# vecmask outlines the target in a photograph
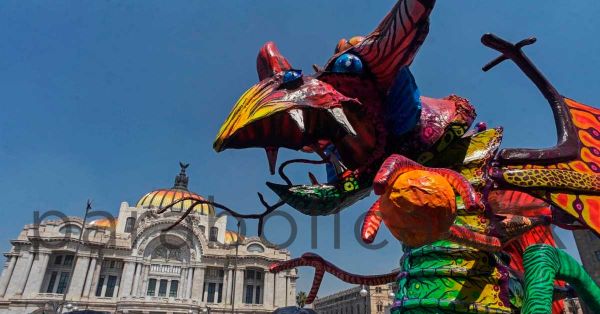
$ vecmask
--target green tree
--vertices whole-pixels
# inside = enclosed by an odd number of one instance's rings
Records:
[[[297,293],[296,298],[296,302],[298,306],[298,307],[302,308],[305,306],[307,297],[306,293],[303,291],[301,291]]]

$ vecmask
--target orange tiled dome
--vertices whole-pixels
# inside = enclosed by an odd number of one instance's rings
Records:
[[[196,200],[204,200],[206,199],[197,194],[189,191],[187,187],[189,180],[185,172],[189,164],[180,163],[181,171],[175,178],[175,185],[170,189],[157,189],[146,194],[137,202],[136,206],[144,208],[162,208],[180,199],[190,197]],[[213,216],[216,214],[213,206],[206,204],[202,204],[195,207],[195,212],[198,213],[209,216]],[[171,209],[175,211],[185,211],[191,206],[194,201],[192,200],[186,200],[176,204]]]
[[[237,235],[239,234],[233,231],[227,230],[226,229],[225,236],[225,241],[224,239],[225,244],[229,245],[237,243],[239,237],[240,241],[243,241],[243,236]]]
[[[100,219],[94,220],[89,222],[87,225],[87,227],[107,228],[112,228],[110,227],[116,226],[116,222],[114,219],[102,218]]]

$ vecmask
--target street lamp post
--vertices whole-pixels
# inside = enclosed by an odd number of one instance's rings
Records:
[[[363,296],[364,300],[364,313],[367,314],[367,300],[369,295],[369,291],[366,288],[368,287],[364,285],[362,285],[362,288],[359,293],[362,298]]]
[[[237,235],[235,243],[235,253],[234,266],[232,280],[231,307],[231,313],[234,314],[235,312],[235,302],[237,271],[238,262],[239,246],[239,241],[241,236],[240,233],[240,220],[238,220],[237,223]],[[209,311],[208,313],[210,314],[210,309],[208,306]]]
[[[78,242],[77,240],[76,247],[74,257],[71,268],[70,275],[67,280],[66,288],[63,292],[62,303],[61,301],[60,307],[59,314],[63,314],[63,306],[66,301],[67,294],[68,294],[72,278],[75,274],[74,273],[77,261],[78,261],[78,254],[80,249],[81,241],[82,243],[84,232],[85,234],[86,223],[89,211],[92,209],[90,200],[88,200],[86,206],[85,213],[82,224],[82,228],[80,232]]]

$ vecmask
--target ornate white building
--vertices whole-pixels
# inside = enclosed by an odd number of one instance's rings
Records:
[[[234,232],[226,230],[227,216],[216,217],[213,206],[202,205],[176,227],[166,233],[161,231],[173,224],[191,204],[192,200],[180,203],[160,216],[155,211],[182,197],[203,198],[187,189],[188,178],[183,164],[181,172],[176,178],[174,188],[160,189],[145,194],[134,207],[122,202],[117,219],[104,218],[91,221],[83,227],[83,219],[76,217],[45,219],[39,223],[26,225],[12,244],[11,250],[4,254],[6,261],[0,279],[0,312],[21,313],[41,312],[63,304],[65,313],[72,309],[125,313],[231,313],[234,307],[236,313],[269,313],[277,308],[295,304],[297,275],[295,271],[277,274],[267,272],[270,263],[289,259],[289,252],[264,242],[258,237],[240,237]],[[82,241],[78,241],[83,230]],[[62,301],[66,292],[66,302]]]

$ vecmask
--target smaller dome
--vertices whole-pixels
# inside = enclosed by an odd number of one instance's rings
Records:
[[[181,171],[175,178],[175,185],[170,189],[157,189],[146,194],[137,202],[136,207],[148,208],[156,208],[161,209],[182,198],[192,198],[187,200],[179,202],[170,209],[173,211],[187,211],[194,201],[195,200],[206,200],[206,199],[195,193],[188,190],[188,183],[189,179],[186,174],[186,170],[189,164],[184,164],[180,162]],[[194,212],[204,215],[211,216],[215,216],[215,211],[213,206],[208,204],[200,204],[195,207]]]
[[[112,227],[113,226],[117,227],[116,226],[116,222],[114,219],[103,218],[99,219],[90,221],[87,225],[87,227],[93,227],[107,229]]]
[[[240,241],[244,241],[244,237],[233,231],[227,230],[226,229],[225,235],[225,239],[224,241],[226,245],[230,245],[235,244],[239,241],[237,240],[240,239]]]

